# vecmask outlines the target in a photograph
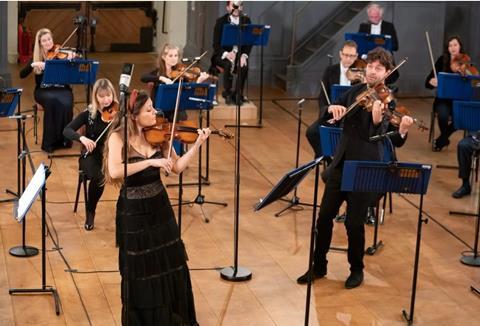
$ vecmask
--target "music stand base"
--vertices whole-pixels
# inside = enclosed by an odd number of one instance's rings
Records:
[[[9,252],[12,256],[19,257],[29,257],[36,256],[39,252],[39,250],[37,248],[29,246],[15,246],[17,247],[12,247],[9,251]]]
[[[57,291],[55,288],[47,287],[49,288],[40,289],[42,288],[36,289],[9,289],[9,293],[10,295],[15,294],[19,294],[38,293],[46,293],[46,294],[50,293],[53,295],[54,299],[56,315],[60,315],[60,299]]]
[[[470,216],[477,216],[477,214],[476,213],[468,212],[453,211],[449,211],[449,214],[452,215]]]
[[[239,282],[250,280],[252,277],[252,272],[249,270],[245,268],[241,267],[237,267],[236,270],[233,266],[231,267],[226,267],[221,270],[220,273],[221,278],[228,281]]]
[[[478,296],[480,296],[480,292],[476,287],[472,286],[470,286],[470,290],[475,294]]]
[[[301,211],[305,208],[301,206],[307,206],[311,207],[315,206],[313,204],[300,202],[300,198],[296,196],[294,196],[290,199],[281,199],[279,200],[285,201],[289,203],[289,205],[280,211],[274,214],[275,217],[279,217],[285,212],[290,209],[294,211]]]
[[[365,253],[371,256],[375,254],[377,250],[383,247],[383,243],[380,239],[380,241],[376,243],[376,244],[369,247],[367,249]]]
[[[407,325],[413,325],[413,320],[408,317],[408,313],[404,310],[402,312],[403,317],[405,320],[406,322],[407,320]]]
[[[13,198],[6,199],[2,199],[1,198],[0,203],[10,202],[14,202],[17,201],[20,196],[18,193],[8,189],[6,189],[5,192],[6,193],[11,195],[15,197]]]
[[[473,266],[477,267],[480,266],[480,256],[474,256],[476,255],[469,256],[465,255],[460,258],[461,263],[462,263],[469,266]]]

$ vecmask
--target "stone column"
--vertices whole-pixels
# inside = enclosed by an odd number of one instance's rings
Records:
[[[0,78],[0,87],[11,87],[11,76],[8,67],[8,1],[1,1],[0,4]]]

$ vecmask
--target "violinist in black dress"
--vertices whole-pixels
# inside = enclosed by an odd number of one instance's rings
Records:
[[[72,120],[73,114],[73,94],[69,85],[42,85],[43,73],[48,54],[55,46],[53,40],[52,34],[49,29],[43,28],[36,33],[34,48],[33,58],[20,72],[20,77],[25,78],[33,71],[35,75],[35,83],[34,98],[36,102],[42,106],[44,110],[43,123],[43,132],[41,148],[46,152],[50,153],[59,148],[68,148],[72,146],[72,142],[64,137],[63,132],[66,125]],[[73,54],[69,54],[68,57],[73,59]]]
[[[103,78],[96,81],[93,88],[92,102],[88,107],[66,126],[63,133],[66,138],[72,141],[78,141],[84,146],[86,150],[81,156],[79,160],[80,169],[86,174],[89,181],[86,209],[86,218],[84,226],[87,231],[93,230],[97,204],[104,192],[103,155],[104,144],[107,136],[106,129],[118,110],[118,102],[114,87],[108,79]],[[83,135],[77,131],[83,128]]]
[[[142,130],[156,124],[156,112],[146,91],[132,91],[128,112],[127,179],[123,180],[124,170],[122,153],[124,148],[123,135],[123,123],[115,118],[104,151],[106,161],[105,174],[107,182],[121,185],[120,193],[117,204],[116,223],[116,237],[119,250],[119,267],[122,278],[122,324],[133,326],[184,325],[197,325],[192,289],[184,244],[181,239],[171,204],[161,178],[161,172],[176,173],[183,171],[210,134],[210,129],[197,130],[199,135],[196,141],[184,155],[178,157],[173,149],[169,158],[169,144],[164,143],[157,147],[147,142]]]

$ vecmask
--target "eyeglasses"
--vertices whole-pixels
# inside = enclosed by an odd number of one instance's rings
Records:
[[[342,52],[340,53],[347,58],[351,58],[353,59],[357,57],[358,55],[356,54],[352,55],[354,54],[346,54]]]

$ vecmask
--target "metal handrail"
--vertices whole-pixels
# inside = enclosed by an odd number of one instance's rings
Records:
[[[306,4],[296,11],[295,15],[294,15],[292,32],[291,43],[291,44],[290,65],[293,65],[293,62],[295,50],[295,42],[296,36],[295,38],[297,26],[297,21],[299,14],[313,1],[308,1]]]

